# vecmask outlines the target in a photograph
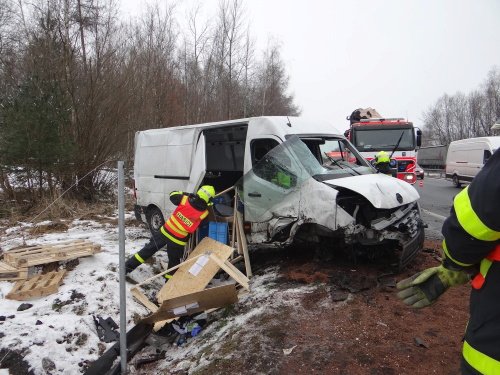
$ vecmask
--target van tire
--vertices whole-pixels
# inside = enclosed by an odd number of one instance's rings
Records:
[[[453,185],[457,188],[460,188],[461,187],[461,183],[457,175],[455,173],[452,177],[452,181]]]
[[[161,211],[158,207],[154,206],[152,206],[147,209],[146,214],[147,225],[151,232],[159,232],[161,227],[164,223],[164,219],[163,215]]]

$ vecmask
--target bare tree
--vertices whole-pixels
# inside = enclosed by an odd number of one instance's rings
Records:
[[[466,138],[484,136],[491,134],[490,127],[500,115],[500,70],[494,67],[488,74],[486,79],[479,90],[475,90],[468,94],[458,93],[452,96],[445,94],[436,101],[423,115],[424,127],[427,143],[432,144],[448,144],[452,141]]]

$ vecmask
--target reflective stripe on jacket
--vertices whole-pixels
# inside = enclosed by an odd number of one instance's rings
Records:
[[[168,238],[174,242],[181,245],[185,245],[190,234],[196,231],[201,222],[208,214],[208,210],[200,211],[193,207],[190,203],[187,195],[183,195],[180,203],[161,229],[161,232]]]
[[[467,341],[464,341],[463,350],[463,357],[473,368],[479,372],[484,375],[496,375],[500,374],[500,362],[488,356],[472,347]]]

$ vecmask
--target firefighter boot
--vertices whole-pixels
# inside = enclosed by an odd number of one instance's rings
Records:
[[[128,274],[135,270],[135,269],[143,263],[144,262],[140,260],[142,260],[138,254],[135,254],[135,255],[131,257],[126,261],[125,266],[125,273]]]

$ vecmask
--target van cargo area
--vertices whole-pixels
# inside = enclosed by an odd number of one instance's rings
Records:
[[[203,132],[206,142],[206,171],[204,179],[201,185],[208,184],[213,186],[217,192],[222,191],[236,184],[239,179],[243,176],[245,145],[247,130],[247,126],[242,125],[233,127],[221,127],[212,129],[208,129]]]
[[[424,232],[418,203],[419,195],[411,185],[397,179],[377,173],[349,141],[328,123],[292,117],[259,117],[232,121],[143,131],[136,133],[134,170],[137,218],[147,223],[152,230],[157,230],[174,209],[168,198],[170,192],[176,190],[194,192],[200,186],[206,184],[212,185],[219,192],[236,185],[239,199],[238,208],[244,216],[247,241],[250,249],[258,247],[282,247],[297,243],[306,244],[309,250],[362,252],[372,255],[389,250],[397,255],[398,267],[403,267],[417,255],[423,246]],[[212,214],[231,216],[234,208],[234,190],[220,196]]]

